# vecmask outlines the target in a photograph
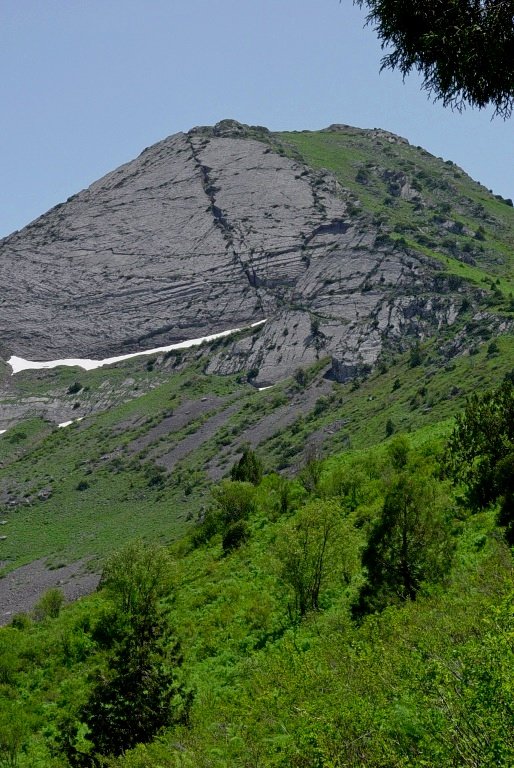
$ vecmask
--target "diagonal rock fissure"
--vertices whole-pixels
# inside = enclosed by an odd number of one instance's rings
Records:
[[[236,248],[234,243],[236,230],[216,201],[216,194],[219,190],[212,177],[212,168],[202,162],[199,152],[189,135],[188,141],[195,164],[201,178],[203,189],[209,201],[209,208],[215,223],[222,233],[225,240],[227,253],[231,254],[233,260],[238,266],[248,282],[249,287],[255,292],[256,305],[259,309],[259,313],[264,316],[266,312],[265,302],[261,294],[254,270],[250,270],[242,257],[240,250]],[[244,245],[244,236],[240,232],[240,239]]]
[[[234,231],[220,207],[216,203],[216,193],[218,189],[210,175],[212,170],[210,167],[202,163],[199,153],[191,138],[188,135],[188,142],[191,149],[192,156],[200,176],[203,189],[209,201],[209,208],[214,220],[215,225],[220,229],[227,244],[227,249],[233,245]]]

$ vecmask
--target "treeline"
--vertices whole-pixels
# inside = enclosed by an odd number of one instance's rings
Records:
[[[247,447],[228,478],[212,488],[211,501],[187,537],[170,550],[138,541],[115,553],[106,564],[97,595],[61,610],[54,595],[35,619],[19,615],[0,635],[0,765],[94,768],[253,767],[342,768],[346,766],[511,766],[514,762],[514,586],[511,550],[514,522],[514,387],[508,379],[498,390],[471,398],[445,445],[432,433],[395,436],[382,446],[321,461],[312,450],[294,478],[263,474],[259,457]]]

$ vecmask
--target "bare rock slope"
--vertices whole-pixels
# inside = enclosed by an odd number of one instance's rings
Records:
[[[10,354],[40,360],[70,357],[100,357],[142,350],[267,319],[262,331],[225,348],[211,362],[209,370],[224,373],[247,369],[259,383],[272,383],[322,355],[332,354],[338,377],[344,379],[377,361],[384,344],[399,338],[415,326],[416,334],[453,321],[457,310],[431,263],[381,242],[374,229],[352,218],[350,195],[329,172],[316,171],[286,156],[266,129],[250,128],[225,120],[213,128],[199,128],[167,138],[17,232],[0,242],[0,279],[4,288],[0,312],[0,354],[5,360]]]

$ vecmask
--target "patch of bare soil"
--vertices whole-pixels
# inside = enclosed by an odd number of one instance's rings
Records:
[[[52,570],[45,566],[45,559],[41,559],[12,571],[0,580],[0,625],[6,625],[16,613],[31,611],[44,593],[49,589],[55,587],[61,589],[67,601],[71,602],[96,590],[100,576],[86,571],[86,560],[81,560],[60,568]]]
[[[320,397],[329,395],[332,390],[332,382],[321,377],[313,386],[308,389],[294,394],[288,403],[278,408],[274,411],[260,419],[256,424],[249,427],[238,436],[237,441],[240,445],[249,444],[255,448],[278,432],[294,423],[300,415],[310,413]],[[211,461],[208,466],[208,475],[217,482],[227,471],[228,463],[234,463],[234,455],[229,456],[228,451],[224,451]]]
[[[224,402],[224,398],[221,398],[215,395],[210,395],[197,400],[187,401],[180,404],[174,411],[172,415],[165,418],[146,433],[132,441],[127,447],[128,453],[137,453],[152,444],[158,441],[161,437],[180,430],[201,416],[218,407]]]
[[[241,407],[241,403],[238,401],[214,415],[198,427],[194,433],[188,435],[175,446],[170,451],[156,459],[156,463],[164,467],[168,472],[172,470],[176,464],[184,458],[190,453],[198,448],[215,434],[218,429],[225,424],[228,419]]]

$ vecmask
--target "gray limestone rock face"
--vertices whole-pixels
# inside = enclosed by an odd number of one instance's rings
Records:
[[[437,327],[443,316],[451,323],[453,302],[433,280],[434,266],[389,245],[383,245],[370,225],[356,224],[348,205],[349,195],[329,172],[316,171],[282,154],[266,129],[245,127],[231,120],[214,126],[176,134],[143,151],[141,155],[0,242],[0,278],[4,290],[0,307],[0,355],[6,360],[11,354],[37,360],[83,357],[99,358],[152,348],[268,319],[258,333],[224,347],[209,363],[210,372],[251,371],[256,384],[272,383],[326,355],[332,355],[346,371],[375,363],[385,342],[403,332]],[[412,319],[419,308],[419,323]]]

